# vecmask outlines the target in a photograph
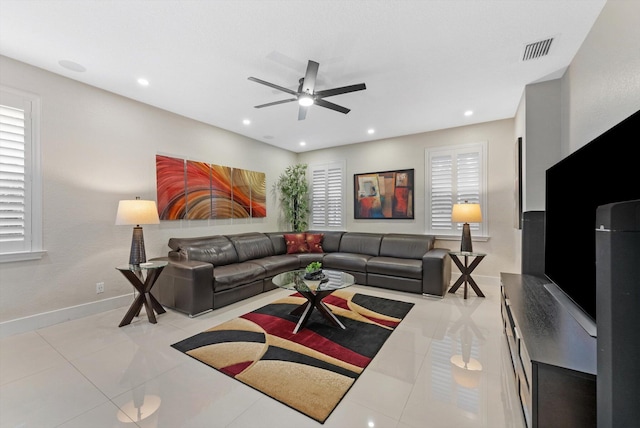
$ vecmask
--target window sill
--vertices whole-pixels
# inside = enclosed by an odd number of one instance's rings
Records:
[[[461,239],[461,235],[436,235],[436,239],[438,240],[447,241],[460,241]],[[473,235],[472,233],[471,239],[472,237],[472,241],[482,242],[486,242],[491,238],[488,236],[481,236]]]
[[[37,260],[42,259],[47,252],[43,250],[43,251],[16,252],[12,253],[4,253],[0,254],[0,263],[5,263],[21,261]]]

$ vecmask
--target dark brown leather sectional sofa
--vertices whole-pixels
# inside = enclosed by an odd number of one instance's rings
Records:
[[[451,278],[451,262],[447,249],[434,248],[435,237],[429,235],[340,232],[315,232],[324,234],[322,242],[323,253],[287,254],[287,246],[284,237],[285,232],[261,233],[233,234],[191,238],[170,238],[169,243],[170,251],[167,257],[154,259],[170,261],[158,279],[152,291],[161,304],[193,316],[216,309],[275,288],[271,279],[279,273],[302,268],[313,261],[321,261],[324,268],[344,271],[354,275],[357,284],[443,297]]]

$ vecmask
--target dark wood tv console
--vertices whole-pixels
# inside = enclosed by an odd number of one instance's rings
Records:
[[[596,338],[590,336],[544,287],[548,280],[538,276],[501,273],[501,298],[502,316],[514,370],[516,385],[528,428],[578,427],[596,427],[596,385],[597,355]]]

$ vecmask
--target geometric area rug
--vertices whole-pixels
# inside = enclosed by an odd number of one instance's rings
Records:
[[[291,311],[306,301],[304,297],[296,293],[171,345],[176,349],[322,423],[326,420],[401,321],[412,308],[413,304],[341,290],[337,290],[322,300],[345,326],[345,331],[330,324],[315,310],[308,322],[297,334],[292,334],[299,318],[289,315]]]

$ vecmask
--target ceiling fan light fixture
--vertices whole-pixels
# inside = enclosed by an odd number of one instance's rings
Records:
[[[314,101],[311,95],[307,94],[303,94],[299,96],[298,101],[300,106],[308,107],[309,106],[313,105]]]
[[[363,83],[341,87],[316,91],[315,86],[319,65],[316,61],[309,60],[306,69],[305,76],[299,80],[297,91],[281,86],[253,77],[247,79],[294,96],[291,98],[254,106],[256,108],[262,108],[297,101],[301,107],[298,110],[298,120],[305,120],[309,106],[315,105],[345,114],[349,113],[350,109],[325,100],[325,98],[348,93],[365,90],[367,86]]]

